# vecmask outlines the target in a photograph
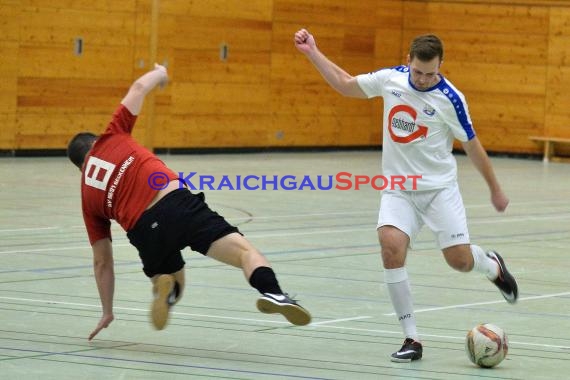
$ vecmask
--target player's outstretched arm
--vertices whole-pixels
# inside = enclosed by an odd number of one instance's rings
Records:
[[[305,29],[301,29],[295,33],[294,40],[296,48],[307,57],[320,73],[330,86],[344,96],[358,98],[368,98],[362,90],[358,84],[356,77],[351,75],[331,61],[323,54],[318,50],[314,37]]]
[[[467,142],[462,143],[464,150],[474,165],[484,178],[489,188],[491,195],[491,202],[497,211],[502,212],[508,207],[509,200],[502,190],[496,177],[490,160],[486,152],[476,136],[474,138]]]
[[[163,66],[155,63],[155,68],[138,78],[131,86],[127,94],[121,102],[133,115],[138,115],[141,111],[144,99],[147,94],[158,85],[164,85],[168,80],[168,76],[166,68]]]
[[[113,253],[111,241],[108,237],[97,241],[92,245],[94,271],[98,290],[102,307],[103,314],[96,328],[91,333],[88,339],[91,340],[104,328],[108,327],[110,323],[114,320],[113,307],[114,287],[115,283]]]

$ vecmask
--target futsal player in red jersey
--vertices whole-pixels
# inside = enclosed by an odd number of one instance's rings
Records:
[[[81,192],[83,216],[94,258],[94,271],[103,313],[98,325],[89,336],[89,341],[114,320],[113,301],[115,280],[111,232],[111,220],[117,221],[126,232],[131,244],[137,248],[145,273],[153,283],[154,299],[151,306],[151,320],[156,329],[163,329],[167,323],[171,307],[180,300],[184,287],[184,261],[180,251],[186,247],[229,265],[241,268],[250,285],[262,294],[257,301],[257,308],[263,313],[280,313],[293,325],[307,325],[312,320],[309,312],[283,292],[267,259],[233,226],[206,205],[203,193],[193,194],[179,182],[177,174],[166,166],[158,157],[135,141],[131,135],[137,116],[141,110],[145,96],[158,85],[166,84],[168,77],[166,68],[155,63],[155,69],[143,75],[134,82],[114,113],[112,119],[103,134],[99,136],[89,133],[79,133],[68,144],[68,157],[82,171]],[[164,174],[164,188],[158,190],[150,186],[149,179],[157,173]]]

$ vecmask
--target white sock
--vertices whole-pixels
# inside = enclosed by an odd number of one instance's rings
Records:
[[[491,259],[486,255],[484,250],[479,246],[475,245],[471,245],[471,251],[474,261],[473,270],[484,274],[489,280],[493,280],[497,278],[498,274],[498,265],[495,260]]]
[[[407,270],[403,267],[395,269],[384,269],[384,276],[386,284],[391,300],[394,309],[406,337],[419,341],[416,324],[415,315],[413,309],[413,304]]]

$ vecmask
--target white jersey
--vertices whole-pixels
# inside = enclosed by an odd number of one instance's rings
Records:
[[[452,151],[454,138],[464,142],[473,139],[475,135],[464,95],[442,76],[439,83],[424,91],[417,90],[409,80],[409,68],[404,65],[356,76],[359,86],[369,98],[377,96],[383,97],[384,103],[383,128],[383,154],[382,167],[384,176],[422,176],[417,182],[417,190],[425,190],[443,188],[457,181],[457,166]]]

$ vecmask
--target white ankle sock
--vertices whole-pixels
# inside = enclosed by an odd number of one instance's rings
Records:
[[[498,274],[498,265],[495,260],[491,259],[486,255],[484,250],[479,246],[475,245],[471,245],[471,251],[474,261],[473,270],[484,274],[489,280],[493,280],[497,278]]]
[[[415,340],[419,341],[416,324],[415,315],[413,309],[413,304],[407,271],[403,266],[402,268],[392,269],[384,269],[384,276],[387,288],[397,317],[406,336]]]

